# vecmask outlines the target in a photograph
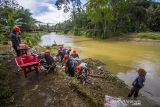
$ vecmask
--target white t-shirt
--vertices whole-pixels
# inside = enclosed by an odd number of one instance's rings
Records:
[[[88,63],[81,63],[80,66],[85,69],[88,69],[87,64]]]

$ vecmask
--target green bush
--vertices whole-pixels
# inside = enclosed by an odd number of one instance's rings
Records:
[[[137,37],[144,39],[149,39],[156,40],[160,40],[160,32],[149,32],[145,33],[139,33]]]

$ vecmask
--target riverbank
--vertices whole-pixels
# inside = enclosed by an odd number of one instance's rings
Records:
[[[124,34],[126,33],[122,33],[110,34],[112,35],[107,38],[103,40],[107,40],[120,41],[130,41],[141,42],[148,43],[146,42],[150,43],[148,42],[152,43],[157,42],[155,43],[160,42],[160,32],[142,32],[138,33],[130,33]],[[63,35],[67,35],[76,36],[71,32],[69,32],[66,34],[63,32],[59,32],[56,34]],[[101,40],[100,38],[92,37],[93,39],[100,40]],[[83,36],[91,38],[91,37],[87,36],[83,34],[78,36]]]
[[[7,105],[4,106],[6,107],[10,107],[14,106],[21,107],[37,107],[35,106],[42,107],[50,107],[54,106],[59,107],[66,106],[71,107],[69,106],[78,107],[102,107],[104,103],[104,97],[105,95],[109,95],[115,97],[120,97],[123,99],[125,99],[129,91],[128,87],[123,81],[119,79],[113,74],[107,70],[105,68],[105,64],[98,60],[92,59],[91,58],[83,59],[82,61],[87,63],[89,66],[89,71],[92,73],[89,75],[89,79],[87,83],[83,85],[77,79],[69,77],[69,76],[64,73],[64,69],[60,66],[58,64],[58,68],[56,72],[53,72],[46,75],[44,71],[40,71],[40,74],[38,78],[35,74],[36,73],[30,73],[26,79],[23,74],[19,72],[17,72],[17,68],[15,64],[14,57],[12,54],[9,54],[10,57],[6,60],[1,61],[1,64],[5,69],[6,77],[8,81],[10,88],[14,93],[9,94],[8,98],[2,101],[4,101],[9,102],[7,103],[2,103]],[[141,107],[159,107],[155,103],[151,101],[140,95]],[[55,50],[51,50],[54,52],[55,54]],[[42,50],[43,49],[37,48],[38,49]]]
[[[27,33],[27,32],[23,34],[22,35],[21,39],[22,37],[22,43],[25,43],[31,47],[32,47],[38,44],[41,38],[41,36],[47,34],[47,32],[37,32]]]

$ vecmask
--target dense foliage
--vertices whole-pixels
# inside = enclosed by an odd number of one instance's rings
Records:
[[[160,31],[160,4],[151,0],[87,0],[87,2],[84,6],[84,9],[80,4],[80,0],[57,0],[56,4],[58,8],[58,9],[62,9],[63,3],[65,6],[63,7],[64,11],[66,8],[72,10],[71,19],[62,23],[57,24],[54,28],[56,30],[60,30],[68,31],[72,32],[77,35],[86,35],[94,37],[105,38],[116,34],[132,32],[153,31]],[[72,9],[68,8],[67,4],[68,2],[68,5],[72,4]]]
[[[38,21],[37,21],[33,18],[32,17],[30,11],[31,10],[25,9],[21,6],[15,1],[11,2],[8,0],[3,0],[1,1],[0,10],[0,43],[4,41],[8,40],[8,35],[11,31],[11,28],[15,25],[21,26],[20,27],[22,32],[26,32],[33,31],[36,29],[42,29],[40,25],[39,28],[38,27],[36,24]],[[30,42],[33,40],[27,40]],[[38,35],[40,34],[36,34],[34,35]],[[29,39],[28,35],[26,38],[28,37]]]

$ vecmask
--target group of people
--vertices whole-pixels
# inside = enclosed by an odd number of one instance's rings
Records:
[[[77,50],[72,50],[71,48],[67,48],[69,49],[62,47],[64,46],[60,46],[58,50],[57,56],[61,58],[60,59],[61,63],[64,63],[65,68],[65,72],[71,76],[72,77],[76,76],[81,75],[82,71],[87,72],[88,70],[87,64],[83,62],[79,65],[78,66],[79,58],[79,54],[75,51]]]
[[[87,72],[88,70],[87,64],[82,62],[78,66],[79,57],[78,52],[77,54],[76,50],[72,50],[71,48],[67,48],[69,49],[62,47],[64,46],[60,46],[58,49],[57,55],[55,56],[59,57],[60,62],[63,63],[64,63],[65,69],[65,71],[69,76],[74,77],[76,76],[77,77],[81,75],[82,73],[82,71]],[[145,80],[146,72],[144,69],[140,69],[136,72],[138,72],[138,76],[132,84],[132,86],[133,86],[128,95],[128,97],[132,97],[134,95],[135,98],[137,98],[139,91],[144,85]],[[14,26],[12,29],[12,33],[11,31],[10,36],[12,44],[12,45],[17,55],[17,57],[21,55],[20,46],[21,41],[20,36],[21,31],[19,27],[18,26]],[[46,61],[47,65],[53,65],[51,64],[55,63],[55,61],[53,57],[52,58],[51,54],[50,50],[45,50],[44,55],[44,57]]]
[[[60,58],[60,60],[63,64],[64,61],[65,67],[65,72],[71,76],[71,77],[75,77],[75,76],[77,77],[82,74],[82,71],[87,72],[88,72],[88,69],[87,64],[82,62],[82,63],[78,65],[78,61],[79,57],[78,52],[77,54],[76,50],[72,50],[71,48],[67,48],[69,49],[62,47],[64,46],[60,46],[58,50],[58,52],[57,56],[61,57]],[[144,85],[146,73],[147,72],[143,69],[141,68],[137,70],[138,76],[133,82],[132,85],[133,86],[130,91],[128,95],[129,98],[133,96],[135,97],[133,98],[137,98],[138,96],[139,91]]]

